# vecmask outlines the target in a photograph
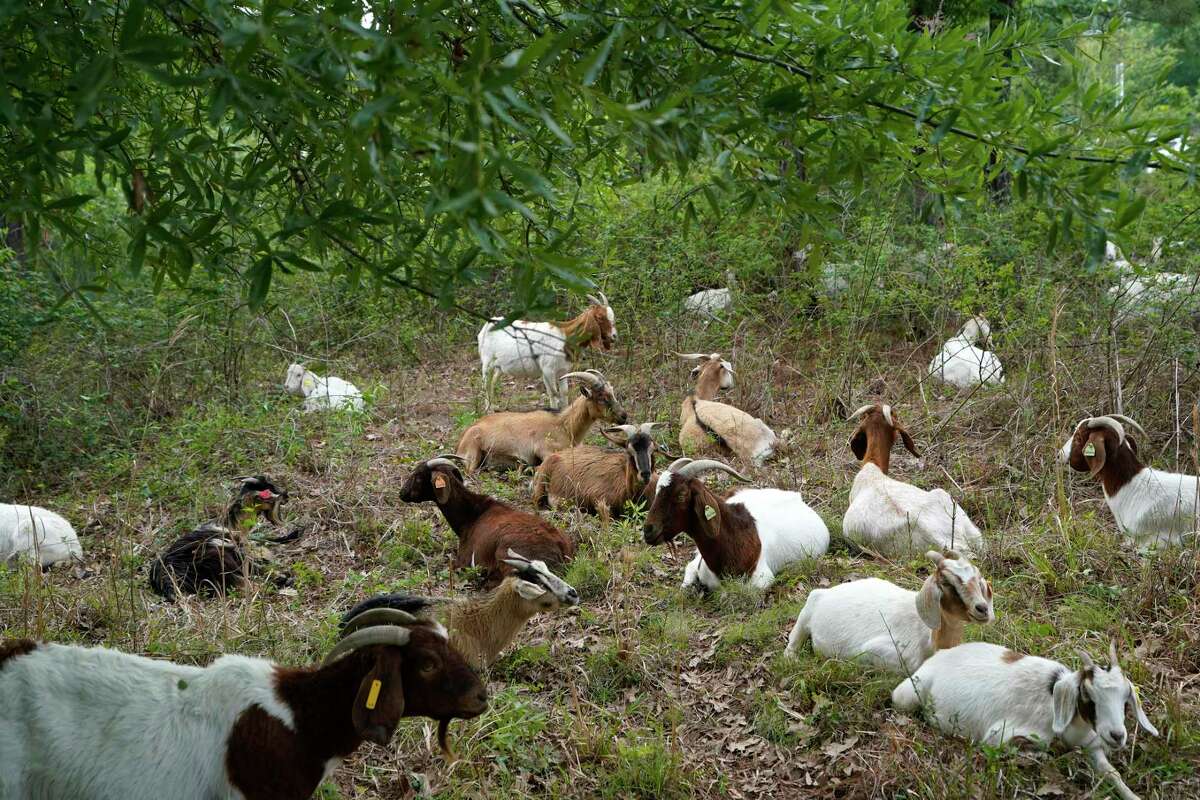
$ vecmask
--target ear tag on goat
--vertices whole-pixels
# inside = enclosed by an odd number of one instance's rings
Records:
[[[706,505],[704,513],[706,520],[712,520],[716,516],[716,512],[714,508],[710,505]]]
[[[365,707],[369,710],[375,710],[382,685],[381,681],[377,679],[374,679],[371,684],[368,695],[365,702]]]
[[[434,477],[433,483],[434,487],[438,489],[444,489],[447,485],[447,481],[444,475],[438,474]]]
[[[1096,452],[1096,448],[1093,442],[1088,442],[1083,449],[1083,455],[1086,457],[1091,457],[1095,456]]]

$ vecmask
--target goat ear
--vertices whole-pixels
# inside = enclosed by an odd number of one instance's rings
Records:
[[[439,503],[445,503],[449,501],[451,494],[451,489],[450,482],[446,475],[438,470],[434,470],[431,476],[431,480],[436,501]]]
[[[941,625],[941,605],[942,592],[938,578],[938,573],[936,569],[925,581],[916,598],[916,607],[919,615],[924,624],[932,630],[938,629]]]
[[[860,425],[851,438],[849,442],[850,448],[857,459],[861,461],[865,457],[867,445],[867,436],[863,426]]]
[[[1106,462],[1106,447],[1103,432],[1095,431],[1089,435],[1083,450],[1084,457],[1089,467],[1090,474],[1094,477],[1102,470]]]
[[[1132,436],[1127,434],[1125,439],[1125,443],[1127,444],[1134,455],[1138,455],[1138,448],[1137,444],[1135,440]]]
[[[1140,700],[1137,688],[1131,681],[1127,681],[1128,685],[1128,692],[1126,700],[1126,705],[1132,707],[1138,724],[1143,729],[1153,736],[1158,737],[1159,733],[1155,726],[1150,722],[1143,709]]]
[[[1080,673],[1074,672],[1064,672],[1053,685],[1053,715],[1052,728],[1055,735],[1059,736],[1067,729],[1076,715],[1081,681]]]
[[[517,581],[515,586],[518,594],[523,599],[532,601],[546,594],[547,590],[544,587],[522,579]]]
[[[915,457],[919,458],[920,454],[917,450],[913,439],[907,430],[901,426],[897,426],[897,430],[901,437],[904,447]]]
[[[602,429],[600,432],[603,437],[610,442],[619,446],[624,447],[627,443],[627,439],[621,434],[617,436],[610,435],[608,431]]]
[[[693,505],[693,513],[696,519],[696,523],[702,532],[710,538],[716,538],[720,535],[721,519],[716,500],[707,490],[693,491],[692,501]]]
[[[361,682],[354,702],[352,720],[356,733],[363,739],[381,745],[388,744],[404,712],[405,702],[402,675],[403,658],[395,648],[380,648],[374,665]]]

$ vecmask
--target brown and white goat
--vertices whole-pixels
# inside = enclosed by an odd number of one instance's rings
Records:
[[[587,445],[580,445],[553,453],[538,467],[531,485],[533,503],[537,506],[555,508],[564,503],[598,514],[604,525],[608,525],[612,517],[623,513],[627,503],[644,500],[648,508],[653,499],[653,465],[656,448],[651,429],[662,423],[644,423],[639,426],[622,424],[602,433],[606,438],[622,447],[621,451]]]
[[[694,389],[681,403],[679,442],[683,453],[692,455],[710,452],[734,455],[757,466],[762,464],[773,455],[777,439],[773,431],[762,421],[731,405],[712,400],[719,390],[732,387],[734,374],[730,363],[722,360],[719,353],[706,354],[679,354],[682,358],[702,361],[691,373],[696,382]]]
[[[448,631],[450,644],[478,669],[489,668],[532,616],[552,612],[564,605],[575,606],[579,605],[579,594],[574,588],[555,575],[544,562],[527,559],[510,549],[504,562],[515,569],[515,573],[505,578],[495,590],[481,597],[450,601],[445,601],[401,593],[383,594],[367,599],[346,614],[346,621],[372,608],[394,608],[416,615],[438,619]]]
[[[450,460],[458,456],[442,456],[418,463],[400,489],[400,498],[406,502],[435,502],[459,539],[459,547],[453,563],[455,570],[476,567],[485,569],[484,588],[493,588],[515,569],[504,561],[504,555],[512,550],[552,565],[561,565],[574,556],[575,543],[542,517],[516,508],[498,499],[472,491],[466,487],[463,476]]]
[[[589,296],[592,305],[574,319],[560,322],[532,322],[514,319],[507,327],[497,328],[494,323],[502,320],[498,317],[483,326],[477,337],[482,369],[485,410],[490,410],[496,377],[501,373],[517,377],[540,377],[554,407],[561,407],[566,398],[565,373],[569,372],[583,350],[589,348],[603,352],[610,350],[617,338],[614,313],[605,295],[600,293],[599,297]]]
[[[0,749],[0,797],[51,800],[90,798],[171,798],[175,800],[238,798],[245,800],[305,800],[364,740],[386,746],[402,717],[421,716],[439,720],[439,742],[448,754],[447,733],[451,719],[475,717],[487,709],[487,692],[475,671],[451,646],[442,626],[390,609],[376,609],[351,619],[343,636],[319,667],[289,668],[261,659],[226,654],[204,668],[126,654],[114,650],[19,641],[0,644],[0,729],[6,733]]]
[[[576,445],[584,439],[594,422],[602,420],[614,423],[625,423],[627,415],[617,399],[611,385],[598,370],[568,373],[563,379],[580,381],[580,395],[565,409],[557,411],[543,409],[524,412],[500,412],[488,415],[476,421],[462,434],[456,449],[465,464],[466,472],[471,475],[482,466],[501,467],[525,464],[537,467],[552,453]]]

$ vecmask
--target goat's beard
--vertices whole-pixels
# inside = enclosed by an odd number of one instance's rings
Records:
[[[438,726],[438,741],[439,747],[443,756],[447,762],[451,762],[457,759],[449,745],[448,737],[449,725],[452,719],[448,717],[440,720]]]

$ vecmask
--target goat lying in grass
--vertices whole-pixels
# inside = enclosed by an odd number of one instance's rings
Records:
[[[362,602],[346,614],[346,621],[372,608],[395,608],[420,617],[437,618],[448,630],[450,644],[473,665],[484,670],[493,663],[533,615],[557,610],[562,605],[576,606],[579,602],[578,592],[552,572],[543,561],[529,560],[509,549],[505,562],[516,571],[503,580],[495,590],[480,598],[445,602],[401,593],[378,595]]]
[[[698,354],[678,354],[684,359],[700,359],[701,363],[691,371],[696,382],[694,391],[682,401],[680,419],[680,445],[685,453],[698,454],[714,450],[733,455],[756,466],[760,466],[773,455],[777,442],[777,436],[764,422],[731,405],[714,401],[717,389],[732,387],[733,372],[729,362],[721,360],[719,352],[708,355]]]
[[[290,669],[262,659],[226,654],[204,668],[130,655],[113,650],[20,641],[0,643],[0,796],[7,799],[74,800],[120,798],[178,800],[305,800],[364,740],[387,746],[402,717],[423,716],[439,720],[439,742],[448,754],[447,732],[451,719],[475,717],[487,709],[487,692],[476,673],[450,645],[441,627],[392,609],[377,609],[355,616],[321,666]]]
[[[924,704],[933,724],[943,731],[989,745],[999,745],[1014,739],[1035,739],[1048,746],[1056,737],[1069,746],[1086,750],[1101,777],[1110,781],[1123,800],[1138,800],[1106,757],[1108,750],[1123,748],[1128,741],[1123,710],[1132,709],[1140,726],[1154,737],[1159,733],[1143,712],[1136,689],[1120,670],[1115,641],[1110,644],[1110,664],[1099,668],[1086,653],[1079,653],[1084,666],[1074,673],[1058,661],[1026,655],[992,644],[976,641],[936,652],[910,677],[893,689],[892,704],[901,711],[912,712]]]
[[[400,489],[400,498],[406,502],[435,502],[459,539],[459,546],[453,565],[456,570],[477,567],[485,569],[484,588],[494,588],[513,568],[504,561],[504,554],[515,550],[552,565],[561,565],[575,554],[575,543],[555,527],[537,515],[516,508],[495,498],[474,492],[467,488],[462,475],[450,459],[458,456],[440,456],[417,464]]]
[[[742,481],[748,480],[727,465],[717,461],[682,458],[675,461],[658,479],[656,494],[643,528],[645,542],[650,545],[664,544],[685,531],[695,542],[699,552],[685,570],[683,588],[717,589],[724,577],[746,577],[754,588],[762,590],[769,588],[778,572],[789,563],[823,555],[829,545],[829,532],[824,522],[803,500],[800,493],[775,489],[741,489],[720,500],[699,478],[706,471],[723,471]]]
[[[929,375],[958,388],[969,388],[977,386],[996,386],[1004,383],[1003,369],[995,353],[981,349],[977,344],[986,344],[990,337],[990,325],[984,317],[976,316],[968,320],[954,337],[950,338],[930,363]]]
[[[595,370],[565,374],[562,379],[580,381],[580,395],[565,410],[555,411],[545,409],[523,412],[498,412],[479,419],[464,431],[455,450],[464,461],[466,472],[470,475],[483,466],[508,467],[524,464],[538,466],[552,453],[581,443],[596,420],[620,423],[626,422],[626,414],[616,398],[612,387],[601,373]]]
[[[536,506],[554,508],[567,504],[598,514],[603,525],[607,526],[613,517],[623,514],[627,503],[645,501],[647,508],[653,500],[653,464],[656,447],[652,434],[653,427],[662,423],[644,423],[640,426],[620,425],[601,433],[608,439],[624,449],[619,451],[588,445],[581,445],[553,453],[538,467],[531,485],[532,501]]]
[[[37,506],[0,504],[0,564],[15,562],[19,559],[28,559],[45,568],[63,561],[82,558],[82,548],[75,531],[69,522],[58,514]]]
[[[303,408],[306,412],[325,410],[348,409],[361,412],[364,407],[362,393],[355,385],[336,376],[322,377],[298,364],[291,364],[285,378],[285,390],[292,394],[305,397]]]
[[[964,624],[968,622],[989,623],[993,620],[992,589],[977,568],[954,550],[943,554],[931,550],[926,555],[936,565],[919,592],[910,591],[883,580],[871,578],[852,581],[827,589],[812,589],[791,631],[785,655],[793,656],[803,640],[811,639],[814,651],[822,656],[845,659],[861,658],[870,664],[907,675],[936,651],[961,644]]]
[[[248,539],[248,529],[253,527],[257,519],[266,519],[275,524],[280,524],[279,508],[288,500],[288,494],[262,475],[240,478],[230,503],[218,519],[204,524],[173,542],[151,564],[149,582],[152,589],[170,602],[180,594],[223,594],[240,586],[250,574],[263,572],[270,559],[252,556]],[[266,540],[281,543],[293,540],[298,532]]]

